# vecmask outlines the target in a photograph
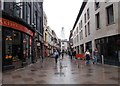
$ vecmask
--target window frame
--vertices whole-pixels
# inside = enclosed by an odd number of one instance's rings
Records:
[[[96,20],[96,30],[100,29],[100,12],[98,12],[97,14],[95,14],[95,20]],[[99,16],[98,16],[99,15]],[[99,22],[99,23],[98,22]],[[98,25],[99,24],[99,25]]]
[[[85,37],[87,37],[87,28],[85,24]]]
[[[111,5],[107,6],[106,9],[106,19],[107,17],[106,21],[107,25],[111,25],[115,23],[114,12],[114,8],[112,3]],[[110,24],[110,19],[108,18],[112,18],[108,16],[110,15],[108,12],[108,8],[110,11],[111,6],[112,8],[112,12],[113,16],[112,14],[113,18],[113,20]]]
[[[90,17],[90,12],[88,7],[87,12],[87,18],[89,21]]]
[[[90,23],[89,21],[87,25],[88,27],[88,35],[90,35]]]

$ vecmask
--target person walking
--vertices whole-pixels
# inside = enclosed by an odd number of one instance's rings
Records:
[[[86,63],[86,64],[90,64],[90,53],[88,49],[87,50],[85,53]]]
[[[64,56],[64,50],[62,50],[62,60]]]
[[[73,53],[73,57],[76,58],[76,51],[74,49]]]
[[[93,62],[93,64],[97,64],[97,59],[99,54],[97,48],[95,48],[93,52],[93,58],[92,56]]]
[[[70,57],[72,61],[72,50],[70,50]]]
[[[55,59],[55,63],[57,64],[57,59],[58,61],[59,54],[57,50],[55,50],[53,54]]]

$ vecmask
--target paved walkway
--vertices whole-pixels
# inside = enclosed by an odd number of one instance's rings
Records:
[[[13,71],[11,71],[3,73],[3,84],[119,84],[119,75],[120,69],[118,67],[114,67],[106,65],[96,64],[98,65],[93,64],[89,65],[85,65],[84,61],[83,60],[80,64],[80,66],[78,69],[77,62],[75,59],[73,60],[70,59],[69,56],[66,55],[63,60],[58,61],[57,66],[56,66],[54,62],[54,58],[49,58],[45,59],[43,64],[41,66],[41,62],[38,61],[37,63],[27,66],[24,68]]]

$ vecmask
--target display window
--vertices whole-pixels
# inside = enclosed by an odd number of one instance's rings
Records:
[[[25,63],[27,60],[28,64],[31,60],[31,44],[32,40],[29,35],[25,34],[23,34],[23,58]]]
[[[16,61],[20,60],[21,46],[21,32],[20,32],[13,30],[9,29],[5,29],[4,31],[5,35],[4,33],[4,39],[6,40],[3,40],[5,44],[4,48],[5,46],[4,59],[8,60],[6,59],[11,59],[12,61]]]
[[[16,30],[5,28],[4,27],[3,34],[3,44],[4,48],[3,55],[3,61],[4,65],[9,65],[13,63],[13,62],[24,61],[22,62],[27,62],[29,58],[29,62],[30,62],[31,54],[31,50],[32,38],[30,38],[30,36],[26,34]]]

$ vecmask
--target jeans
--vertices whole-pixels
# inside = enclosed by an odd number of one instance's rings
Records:
[[[86,60],[86,64],[90,64],[90,60]]]
[[[94,55],[93,64],[95,63],[96,65],[97,61],[97,57],[95,56]]]

